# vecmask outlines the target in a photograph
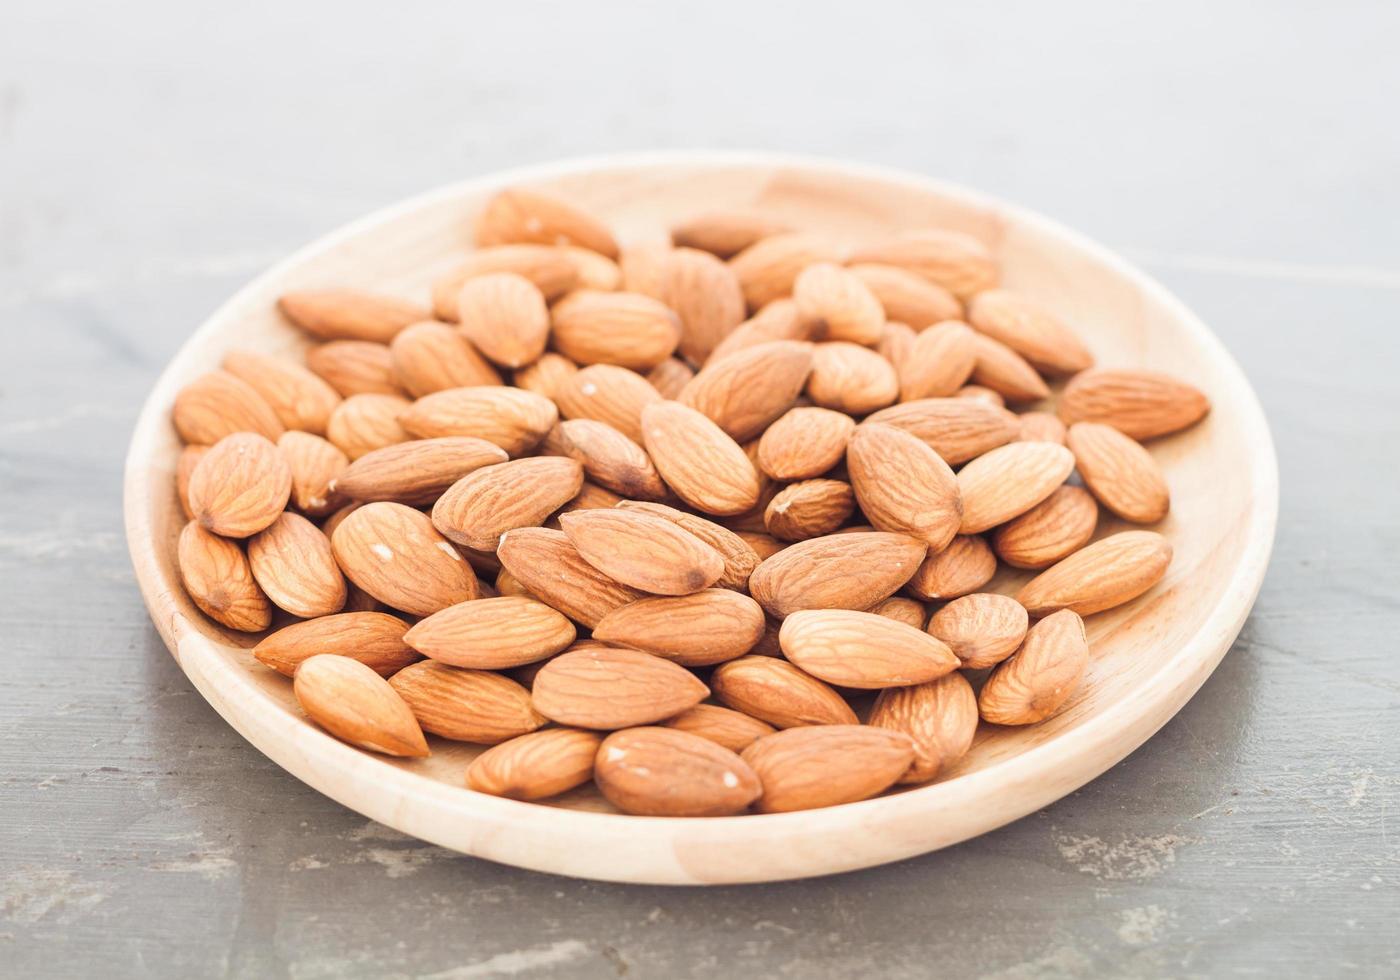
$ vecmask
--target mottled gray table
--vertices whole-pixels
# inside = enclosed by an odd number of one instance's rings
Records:
[[[1400,517],[1400,127],[1396,127],[1398,7],[1381,3],[983,4],[609,4],[186,4],[8,0],[0,9],[0,493],[0,569],[4,678],[0,691],[0,974],[12,976],[925,976],[1393,976],[1400,971],[1400,649]],[[1258,389],[1278,440],[1283,492],[1277,549],[1256,610],[1222,667],[1172,723],[1119,767],[1047,810],[955,849],[885,868],[796,884],[700,890],[607,886],[526,873],[451,854],[371,824],[293,780],[243,742],[185,681],[148,622],[128,565],[119,518],[121,461],[136,409],[162,365],[204,315],[245,279],[300,243],[354,216],[430,186],[524,162],[628,148],[761,147],[863,159],[959,180],[1048,213],[1137,259],[1211,322]]]

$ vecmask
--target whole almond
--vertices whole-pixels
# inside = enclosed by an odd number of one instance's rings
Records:
[[[541,451],[566,456],[580,463],[588,477],[598,485],[632,499],[661,500],[668,496],[669,492],[652,462],[642,447],[610,425],[590,419],[573,419],[560,422],[545,440]]]
[[[819,476],[836,466],[842,459],[855,426],[854,420],[844,413],[818,407],[798,407],[790,410],[767,428],[759,442],[757,452],[758,465],[764,473],[776,480],[801,480]]]
[[[923,604],[917,600],[901,596],[892,596],[869,608],[869,612],[903,623],[917,629],[924,629],[929,614]]]
[[[190,445],[183,447],[177,461],[176,478],[176,494],[186,520],[195,518],[194,511],[188,497],[189,481],[198,462],[209,450],[209,446]]]
[[[344,606],[347,596],[345,580],[334,558],[329,540],[314,524],[298,514],[285,511],[267,527],[248,540],[248,558],[254,578],[274,604],[295,616],[313,618],[339,612]]]
[[[547,720],[532,707],[530,692],[515,681],[494,672],[454,667],[434,660],[425,660],[405,667],[390,678],[388,683],[404,700],[424,731],[457,741],[493,745],[533,731],[543,726]]]
[[[972,329],[960,321],[946,321],[931,326],[917,335],[899,371],[901,401],[911,401],[923,398],[951,396],[966,383],[972,374],[977,360],[976,335]]]
[[[663,361],[647,373],[646,379],[665,399],[676,399],[696,373],[687,363],[674,356]]]
[[[1067,428],[1055,415],[1048,412],[1025,412],[1020,415],[1020,424],[1018,437],[1019,441],[1042,441],[1065,445],[1067,438]]]
[[[362,505],[340,522],[330,538],[337,563],[350,581],[389,606],[417,616],[426,616],[450,605],[477,598],[481,591],[473,570],[451,544],[438,533],[427,516],[405,505],[389,502],[375,502]]]
[[[1025,609],[1011,597],[991,593],[978,593],[952,600],[932,616],[928,624],[928,632],[943,641],[958,658],[965,669],[981,669],[993,666],[1010,656],[1021,644],[1029,625],[1029,618]]]
[[[1093,357],[1074,332],[1057,317],[1029,298],[1007,290],[997,289],[981,292],[972,299],[968,308],[968,320],[975,328],[1012,349],[1041,371],[1055,375],[1067,375],[1089,368],[1093,363]]]
[[[674,523],[641,511],[615,509],[572,512],[561,517],[561,528],[583,558],[613,580],[649,593],[664,595],[688,595],[708,588],[716,582],[724,571],[724,559],[715,549]]]
[[[963,398],[933,398],[901,403],[874,413],[865,420],[869,423],[888,424],[907,431],[927,444],[951,466],[956,466],[1016,439],[1019,427],[1014,419],[994,406]]]
[[[1075,375],[1062,393],[1058,408],[1060,418],[1067,424],[1083,421],[1104,423],[1139,441],[1175,432],[1193,425],[1208,413],[1211,404],[1202,392],[1190,385],[1163,374],[1145,371],[1111,370],[1091,370]]]
[[[552,310],[552,341],[557,350],[580,365],[605,363],[638,370],[649,370],[666,359],[675,351],[681,335],[680,320],[670,308],[653,298],[636,293],[577,290],[558,302]]]
[[[862,512],[873,526],[885,531],[907,534],[927,543],[931,551],[936,552],[947,546],[959,529],[963,514],[958,481],[951,469],[933,449],[910,433],[892,426],[866,423],[857,428],[847,449],[847,466],[854,492]]]
[[[483,467],[505,462],[508,458],[505,450],[485,440],[469,437],[442,437],[434,439],[413,440],[371,451],[353,462],[335,480],[332,488],[335,493],[352,500],[363,501],[387,500],[418,506],[432,503],[459,479]]]
[[[549,245],[574,245],[589,249],[610,258],[617,258],[618,252],[616,241],[605,225],[582,209],[552,195],[518,188],[513,188],[496,193],[489,201],[477,218],[475,227],[476,241],[479,247],[517,243],[533,243]]]
[[[927,556],[907,583],[906,591],[922,600],[952,599],[975,592],[987,583],[995,575],[997,566],[996,558],[987,542],[979,535],[958,535],[941,551]]]
[[[420,398],[402,413],[399,421],[407,432],[418,439],[448,436],[469,436],[484,439],[497,445],[513,456],[526,453],[541,441],[558,419],[558,411],[552,401],[540,395],[519,389],[497,386],[480,386],[444,390]]]
[[[963,506],[962,534],[974,534],[1004,523],[1024,513],[1044,500],[1062,484],[1074,468],[1074,455],[1065,447],[1043,442],[1015,442],[990,451],[966,464],[956,475]]]
[[[562,355],[555,352],[546,351],[534,362],[515,371],[512,379],[515,386],[554,400],[579,370],[578,366]]]
[[[665,726],[705,738],[734,752],[740,752],[758,738],[776,731],[773,726],[735,710],[716,705],[701,704],[666,721]]]
[[[601,646],[567,652],[548,661],[536,676],[531,693],[535,709],[557,723],[599,730],[611,730],[651,724],[691,709],[708,695],[709,689],[686,669],[645,652]]]
[[[558,795],[589,781],[593,774],[595,756],[603,738],[596,733],[574,728],[550,728],[522,735],[487,749],[474,759],[467,770],[467,787],[475,791],[516,800],[533,801]]]
[[[760,557],[744,538],[729,529],[706,519],[663,504],[630,500],[625,500],[618,505],[625,509],[642,511],[675,523],[719,552],[724,561],[724,570],[716,585],[724,588],[746,591],[749,578],[760,562]]]
[[[754,769],[764,789],[756,807],[762,812],[787,812],[831,806],[868,799],[894,784],[908,769],[915,756],[912,740],[906,734],[882,728],[850,724],[796,728],[761,737],[744,750],[741,757]]]
[[[404,639],[410,646],[434,660],[454,666],[482,669],[505,669],[545,659],[565,650],[577,637],[572,623],[559,612],[532,598],[503,595],[498,597],[478,599],[450,606],[427,617],[411,628]]]
[[[409,625],[397,617],[377,611],[339,613],[289,625],[268,635],[252,649],[253,656],[268,667],[290,677],[302,661],[320,654],[335,654],[359,660],[383,677],[388,677],[421,657],[403,641]]]
[[[921,331],[933,324],[949,320],[962,319],[963,306],[951,292],[922,276],[897,267],[870,263],[856,263],[848,269],[867,286],[880,303],[888,320],[906,324],[915,331]]]
[[[1170,506],[1170,493],[1165,477],[1153,458],[1139,443],[1108,425],[1090,422],[1077,422],[1068,428],[1067,445],[1075,457],[1077,469],[1091,493],[1113,513],[1126,520],[1144,524],[1155,523],[1165,518]]]
[[[1045,616],[1061,609],[1069,609],[1081,615],[1088,615],[1122,604],[1144,593],[1162,579],[1172,558],[1172,546],[1162,535],[1148,531],[1128,531],[1109,536],[1083,548],[1049,568],[1025,585],[1017,595],[1017,600],[1035,617]]]
[[[314,721],[335,736],[362,748],[395,756],[415,758],[428,757],[429,751],[423,733],[408,706],[396,691],[370,667],[352,658],[331,654],[320,654],[304,660],[296,669],[293,684],[294,695],[305,713]]]
[[[965,233],[941,229],[908,232],[891,240],[858,250],[849,258],[852,263],[872,263],[895,267],[922,277],[963,299],[992,287],[997,281],[996,263],[989,250],[981,241]]]
[[[194,520],[182,529],[177,548],[177,563],[185,589],[198,608],[213,619],[228,628],[244,632],[256,632],[267,629],[271,622],[272,606],[255,581],[243,549],[235,542],[207,531]]]
[[[587,248],[571,245],[559,246],[573,265],[577,275],[577,283],[576,288],[606,291],[613,291],[622,288],[622,274],[618,263],[613,259]]]
[[[887,689],[877,697],[868,722],[870,726],[904,733],[913,741],[914,757],[909,769],[898,779],[899,783],[912,784],[928,782],[946,771],[964,756],[971,746],[979,719],[977,700],[970,684],[962,674],[956,671],[925,684]]]
[[[812,346],[804,342],[780,340],[753,346],[723,357],[712,357],[681,393],[679,401],[701,412],[737,441],[747,441],[760,435],[770,424],[793,406],[807,381],[812,365]]]
[[[228,435],[238,432],[253,432],[275,441],[283,431],[283,427],[272,407],[248,384],[226,371],[214,371],[201,376],[181,389],[175,398],[171,415],[175,427],[183,442],[198,445],[212,445]]]
[[[264,436],[249,432],[240,432],[224,437],[199,460],[190,476],[188,496],[195,519],[206,529],[224,537],[245,538],[262,530],[274,522],[287,506],[292,487],[291,469],[277,447]]]
[[[641,416],[646,406],[662,400],[660,394],[645,378],[633,371],[615,365],[597,364],[579,370],[555,395],[560,414],[566,419],[587,418],[607,423],[638,443],[643,442]]]
[[[899,393],[899,382],[893,366],[873,350],[853,343],[837,341],[818,344],[813,348],[811,373],[807,381],[807,395],[819,406],[859,416],[884,408],[896,400]]]
[[[994,390],[1011,402],[1027,402],[1042,399],[1049,395],[1049,388],[1034,367],[1012,348],[984,333],[974,332],[972,336],[976,358],[970,379],[974,384]]]
[[[255,390],[273,410],[281,424],[287,429],[323,434],[331,414],[341,401],[341,397],[326,381],[307,369],[296,364],[251,351],[233,350],[225,354],[222,364],[225,371],[239,378]]]
[[[730,267],[738,278],[749,308],[756,311],[771,301],[793,294],[795,279],[808,265],[840,262],[841,255],[830,243],[816,236],[796,232],[778,234],[761,239],[730,258]]]
[[[496,364],[515,369],[536,360],[544,351],[550,332],[550,313],[542,293],[530,280],[514,272],[496,272],[470,278],[463,284],[458,297],[458,320],[462,333],[479,351]]]
[[[350,289],[326,289],[287,292],[278,299],[278,308],[289,321],[313,337],[323,340],[361,340],[387,343],[406,325],[430,318],[430,312],[418,303],[400,298]]]
[[[924,683],[958,668],[959,660],[941,640],[916,628],[873,613],[853,610],[808,610],[790,614],[783,622],[779,636],[780,648],[791,662],[819,679],[841,687],[873,689]]]
[[[834,689],[787,661],[767,656],[750,655],[724,663],[715,669],[710,680],[715,696],[723,705],[781,729],[810,725],[855,724],[858,720],[849,705]]]
[[[698,735],[667,727],[639,727],[611,733],[599,747],[593,775],[603,796],[625,813],[655,816],[697,817],[730,815],[742,812],[763,792],[757,776],[736,753]]]
[[[753,599],[730,590],[721,588],[704,590],[687,596],[643,598],[613,610],[604,616],[593,630],[593,637],[605,643],[642,650],[686,666],[708,666],[737,658],[748,652],[763,636],[765,625],[763,611]]]
[[[379,394],[402,395],[391,348],[385,344],[370,341],[340,340],[316,345],[306,352],[306,366],[341,395],[347,397],[359,394]]]
[[[918,569],[927,549],[926,543],[901,534],[881,532],[860,532],[830,535],[800,542],[763,561],[750,578],[750,594],[776,619],[804,609],[866,609],[897,591]]]
[[[699,411],[679,402],[658,401],[644,407],[642,414],[643,441],[647,451],[666,484],[683,500],[696,509],[709,514],[726,515],[742,513],[757,504],[760,490],[758,475],[744,450],[722,429]]]
[[[862,345],[873,345],[878,342],[883,331],[886,314],[879,300],[862,279],[841,266],[828,262],[819,262],[808,266],[797,276],[793,286],[793,298],[802,317],[817,324],[816,328],[827,341],[844,341]]]
[[[791,340],[804,341],[812,340],[816,334],[816,324],[802,317],[792,298],[785,297],[771,301],[725,336],[710,354],[710,359],[717,359],[756,345],[779,340]]]
[[[786,225],[776,219],[753,211],[733,210],[717,210],[701,214],[671,228],[671,237],[675,245],[702,250],[727,259],[760,240],[789,230]]]
[[[577,495],[583,484],[583,468],[575,460],[559,457],[530,457],[483,467],[460,479],[439,497],[432,510],[432,525],[448,540],[479,551],[495,551],[503,533],[513,529],[539,526],[552,513]]]
[[[855,505],[855,497],[850,484],[839,480],[813,479],[793,483],[782,489],[769,503],[765,512],[764,521],[768,531],[781,540],[798,541],[830,534],[839,528],[852,515]]]
[[[1046,617],[1031,628],[1019,650],[998,666],[987,679],[979,694],[978,705],[982,718],[990,723],[1002,725],[1023,725],[1037,723],[1057,713],[1081,682],[1089,661],[1089,649],[1082,619],[1075,612],[1065,609]]]
[[[509,271],[522,276],[534,284],[548,301],[552,301],[578,285],[578,267],[566,250],[550,245],[526,244],[509,244],[481,248],[470,254],[464,263],[447,275],[435,281],[432,287],[432,300],[435,315],[441,320],[455,322],[458,315],[458,302],[462,286],[472,277]]]
[[[311,517],[322,517],[336,509],[343,503],[331,489],[333,483],[350,464],[346,454],[322,437],[304,432],[289,430],[278,439],[278,448],[291,470],[292,480],[291,503],[303,513]]]
[[[396,336],[389,346],[396,382],[416,398],[451,388],[502,384],[502,380],[496,369],[460,331],[438,321],[425,321],[407,327]]]
[[[331,416],[327,428],[327,438],[353,461],[377,449],[407,441],[411,436],[400,423],[400,417],[412,406],[408,400],[396,395],[367,393],[352,395],[344,400]]]
[[[1066,485],[1059,488],[1044,501],[994,532],[991,543],[996,555],[1013,568],[1043,569],[1072,554],[1088,544],[1093,536],[1098,520],[1098,507],[1092,496],[1081,487]]]
[[[683,357],[695,364],[703,363],[717,344],[744,320],[746,313],[744,296],[737,276],[727,264],[708,252],[681,246],[669,252],[662,275],[662,299],[679,317],[682,330],[678,350]]]
[[[496,552],[502,564],[529,593],[583,625],[592,629],[610,611],[642,597],[642,592],[616,582],[586,562],[562,532],[544,528],[522,528],[506,532]]]

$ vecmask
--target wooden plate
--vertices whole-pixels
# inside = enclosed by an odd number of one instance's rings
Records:
[[[212,706],[249,741],[299,779],[372,819],[440,845],[507,864],[594,879],[659,883],[724,883],[780,880],[862,868],[945,847],[1015,820],[1071,792],[1122,759],[1163,725],[1201,685],[1236,638],[1260,586],[1272,544],[1277,510],[1277,466],[1263,411],[1239,368],[1207,328],[1163,288],[1103,248],[1034,214],[925,178],[845,164],[755,156],[688,154],[587,160],[507,173],[462,183],[374,214],[307,247],[245,287],[203,324],[166,369],[144,407],[128,453],[124,519],[139,583],[155,624],[183,670]],[[625,242],[657,238],[674,221],[716,207],[756,205],[794,224],[831,231],[854,243],[911,227],[942,226],[967,230],[989,243],[1000,256],[1005,284],[1043,300],[1074,324],[1104,366],[1160,368],[1206,390],[1215,408],[1200,426],[1151,445],[1170,479],[1174,510],[1162,528],[1176,549],[1166,580],[1142,598],[1087,620],[1094,657],[1086,681],[1063,713],[1038,727],[981,731],[971,752],[951,775],[938,783],[859,803],[800,813],[708,819],[641,818],[616,814],[590,789],[548,806],[477,795],[462,786],[472,747],[434,739],[431,759],[400,763],[346,746],[303,719],[285,678],[259,666],[246,651],[254,638],[224,632],[202,616],[183,593],[172,558],[182,518],[172,485],[179,444],[168,417],[175,392],[237,345],[292,356],[305,343],[273,310],[284,289],[350,284],[426,297],[428,284],[470,248],[470,219],[490,192],[517,183],[557,192],[606,218]]]

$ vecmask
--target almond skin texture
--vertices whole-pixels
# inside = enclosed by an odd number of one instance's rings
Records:
[[[849,271],[862,281],[871,291],[880,303],[888,320],[906,324],[915,331],[922,331],[932,324],[960,319],[963,312],[962,305],[951,292],[921,276],[896,267],[869,263],[859,263],[849,267]]]
[[[668,727],[638,727],[612,733],[602,742],[596,757],[594,775],[600,791],[614,806],[626,813],[653,816],[698,817],[730,815],[743,812],[763,791],[756,774],[736,753],[705,738]]]
[[[291,504],[307,516],[318,518],[326,515],[337,509],[343,502],[330,487],[349,465],[349,459],[342,451],[320,436],[298,431],[287,431],[278,441],[278,448],[291,469],[292,479]]]
[[[424,617],[453,604],[477,598],[481,590],[472,568],[443,536],[438,533],[427,516],[402,504],[376,501],[357,508],[336,527],[330,539],[337,562],[349,580],[390,607]]]
[[[928,546],[905,535],[880,532],[860,532],[825,536],[798,543],[763,561],[750,578],[750,594],[776,619],[804,609],[866,609],[894,593],[917,572]]]
[[[769,426],[760,439],[757,452],[758,464],[763,473],[776,480],[802,480],[820,476],[836,466],[842,459],[855,426],[854,420],[844,413],[817,407],[792,408]]]
[[[638,370],[648,370],[670,357],[678,345],[681,334],[680,320],[670,308],[653,298],[639,294],[577,290],[558,302],[552,310],[552,341],[558,351],[580,365],[605,363]]]
[[[696,372],[685,362],[673,356],[662,362],[646,374],[646,379],[665,399],[676,399],[693,378]]]
[[[1039,400],[1049,396],[1049,388],[1034,367],[1019,354],[1004,344],[983,333],[973,332],[972,337],[976,359],[970,379],[974,384],[994,390],[1009,402],[1026,402]]]
[[[905,733],[860,725],[833,725],[791,729],[758,739],[742,753],[742,758],[754,769],[764,789],[756,808],[763,812],[787,812],[819,808],[868,799],[894,784],[909,768],[915,756],[912,741]]]
[[[300,365],[250,351],[233,350],[226,353],[223,362],[224,370],[242,380],[256,391],[273,410],[281,424],[288,430],[300,430],[323,435],[329,418],[341,400],[340,395],[324,380]]]
[[[947,770],[965,755],[972,743],[979,719],[977,700],[970,684],[962,674],[955,671],[928,683],[913,686],[887,689],[877,697],[868,722],[869,726],[901,732],[910,737],[914,746],[914,758],[909,768],[899,779],[898,783],[913,784],[928,782]]]
[[[743,449],[715,423],[695,409],[677,402],[658,401],[647,406],[642,413],[643,443],[666,484],[683,500],[696,509],[709,514],[728,515],[743,513],[759,502],[759,476]]]
[[[1020,645],[1029,626],[1029,618],[1025,609],[1011,597],[990,593],[980,593],[962,597],[950,602],[932,616],[928,624],[928,632],[943,641],[958,658],[965,669],[981,669],[991,667],[1010,656]]]
[[[485,440],[469,437],[443,437],[400,443],[367,453],[348,466],[335,480],[331,488],[334,493],[351,500],[366,501],[387,500],[418,506],[430,504],[461,478],[483,467],[504,462],[509,458],[503,449]]]
[[[623,289],[663,301],[665,296],[666,267],[673,248],[669,242],[652,242],[627,246],[619,258]]]
[[[716,345],[745,319],[746,312],[744,296],[737,277],[727,264],[708,252],[681,246],[669,252],[662,273],[661,291],[663,300],[679,317],[682,329],[678,352],[693,364],[703,364]]]
[[[980,535],[958,535],[941,552],[928,555],[908,582],[906,588],[909,593],[923,600],[952,599],[975,592],[991,580],[997,569],[996,557],[987,543]]]
[[[323,340],[351,339],[387,343],[407,325],[430,318],[430,311],[417,303],[399,298],[350,289],[300,290],[283,294],[278,301],[278,308],[289,321],[313,337]]]
[[[604,224],[580,208],[551,195],[517,188],[512,188],[498,193],[489,201],[477,219],[475,227],[476,242],[480,246],[526,243],[581,246],[615,260],[619,254],[615,239]]]
[[[208,532],[192,520],[182,529],[177,548],[177,562],[186,591],[201,611],[228,628],[244,632],[256,632],[267,629],[271,622],[272,606],[255,581],[242,548],[235,542]]]
[[[757,310],[772,301],[791,295],[798,275],[809,266],[816,263],[841,261],[839,253],[830,243],[818,237],[801,233],[784,233],[762,239],[732,257],[729,264],[739,281],[750,310]]]
[[[565,535],[586,561],[615,581],[649,593],[673,596],[688,595],[708,588],[716,582],[724,571],[724,561],[719,552],[670,521],[643,512],[615,509],[575,511],[563,516],[560,522]]]
[[[732,709],[781,729],[811,725],[856,724],[858,719],[845,700],[832,688],[789,662],[773,657],[752,655],[722,664],[710,676],[716,699]]]
[[[642,650],[685,666],[707,666],[735,659],[750,651],[763,636],[765,628],[764,612],[752,598],[727,589],[705,589],[687,596],[644,598],[608,612],[593,630],[593,637],[601,642]]]
[[[398,382],[391,348],[381,343],[369,341],[340,340],[317,345],[306,352],[306,362],[309,369],[329,384],[341,395],[347,397],[358,394],[382,394],[401,395],[403,391]]]
[[[512,378],[513,384],[517,387],[554,400],[579,370],[578,366],[562,355],[555,352],[547,351],[534,362],[513,372]]]
[[[962,500],[963,516],[960,534],[973,534],[989,529],[1019,516],[1044,500],[1062,484],[1074,468],[1074,455],[1064,447],[1042,442],[1016,442],[993,450],[968,463],[958,473],[957,480]]]
[[[213,445],[228,435],[238,432],[253,432],[275,441],[282,433],[284,428],[272,407],[248,384],[226,371],[217,371],[203,375],[187,385],[176,396],[172,410],[173,423],[182,440],[192,445]]]
[[[707,416],[736,441],[746,442],[762,434],[769,425],[793,406],[807,381],[812,365],[812,345],[801,341],[779,340],[749,347],[732,354],[711,359],[682,391],[678,400]]]
[[[525,244],[509,244],[481,248],[470,254],[463,265],[434,283],[432,293],[434,311],[440,320],[455,321],[458,315],[458,302],[462,286],[472,277],[502,272],[516,273],[527,279],[539,289],[547,301],[553,301],[578,285],[578,267],[565,250],[551,245]]]
[[[512,368],[520,367],[537,359],[544,351],[550,332],[550,314],[542,292],[528,279],[514,272],[498,272],[470,278],[463,284],[458,297],[458,320],[462,333],[479,351],[496,364]]]
[[[1016,420],[994,406],[972,400],[955,398],[922,399],[893,406],[875,413],[866,419],[867,423],[892,425],[908,432],[923,441],[951,466],[959,465],[1016,439],[1019,429]]]
[[[338,738],[365,749],[399,757],[422,758],[430,754],[422,732],[409,707],[392,687],[368,666],[352,658],[321,653],[307,659],[298,666],[294,675],[293,692],[302,709],[312,720]]]
[[[327,426],[327,438],[353,461],[375,450],[408,440],[411,435],[400,425],[399,418],[411,406],[409,401],[397,395],[367,393],[353,395],[344,400],[332,415]]]
[[[1147,531],[1128,531],[1108,536],[1076,552],[1043,572],[1024,586],[1016,597],[1032,616],[1046,616],[1061,609],[1069,609],[1083,616],[1119,605],[1141,595],[1162,579],[1172,558],[1172,545],[1158,533]]]
[[[786,225],[776,219],[752,211],[725,210],[705,212],[671,228],[671,238],[676,246],[698,249],[726,259],[760,240],[789,230]]]
[[[930,229],[906,233],[894,239],[859,250],[850,257],[853,263],[873,263],[895,267],[921,276],[962,299],[993,287],[997,280],[996,263],[987,247],[973,236],[961,232],[939,229]]]
[[[346,612],[292,624],[270,634],[253,648],[253,655],[266,666],[290,678],[302,661],[320,654],[335,654],[361,661],[381,676],[387,678],[421,657],[403,641],[409,625],[398,617],[378,612]]]
[[[576,638],[575,626],[560,613],[535,599],[504,595],[499,597],[478,599],[448,607],[424,619],[410,629],[404,639],[414,649],[439,662],[454,666],[482,669],[505,669],[545,659],[565,650]]]
[[[808,610],[789,615],[782,624],[778,640],[785,657],[809,674],[837,686],[862,689],[878,689],[924,683],[957,669],[960,661],[942,641],[918,629],[873,613],[850,610]]]
[[[1083,548],[1092,538],[1098,521],[1099,509],[1093,497],[1081,487],[1066,485],[1059,488],[1044,501],[1014,520],[997,529],[992,537],[992,546],[1000,559],[1013,567],[1031,569],[1043,569]]]
[[[1000,342],[1022,356],[1039,370],[1052,375],[1070,375],[1093,366],[1093,357],[1074,332],[1059,319],[1034,301],[1010,291],[998,289],[982,292],[973,298],[968,307],[968,320],[976,329]]]
[[[855,505],[855,497],[850,484],[840,480],[814,479],[790,484],[778,493],[769,503],[765,511],[764,522],[769,532],[781,540],[796,541],[822,536],[836,531],[852,515]]]
[[[424,660],[404,668],[389,679],[389,684],[406,702],[423,730],[452,740],[493,745],[536,730],[545,724],[546,719],[532,708],[530,692],[515,681],[494,672],[453,667],[433,660]]]
[[[502,564],[529,593],[584,626],[592,628],[610,611],[642,597],[643,593],[614,581],[584,560],[562,532],[544,528],[522,528],[506,532],[496,552]]]
[[[1062,610],[1045,618],[1031,628],[1019,650],[1009,659],[1000,664],[987,679],[979,693],[978,706],[983,719],[997,725],[1023,725],[1037,723],[1057,713],[1081,682],[1089,661],[1089,649],[1082,619],[1074,611]]]
[[[264,436],[245,432],[225,436],[199,460],[191,474],[188,491],[190,505],[196,519],[205,529],[225,537],[245,538],[271,525],[287,506],[292,487],[291,469],[277,447]]]
[[[416,438],[432,438],[448,436],[468,436],[484,439],[500,447],[513,456],[524,454],[536,446],[558,420],[558,411],[552,400],[528,391],[498,386],[479,386],[445,390],[420,398],[401,414],[399,421],[407,432]]]
[[[1077,469],[1091,493],[1108,509],[1123,519],[1142,524],[1155,523],[1165,518],[1170,506],[1170,495],[1166,479],[1150,454],[1137,442],[1112,427],[1099,423],[1079,422],[1069,427],[1066,443],[1075,457]]]
[[[951,396],[968,381],[973,372],[977,359],[976,333],[963,322],[948,321],[932,325],[917,335],[899,370],[900,401],[910,401],[925,398]]]
[[[570,245],[558,246],[566,255],[574,267],[577,275],[577,288],[605,291],[613,291],[621,288],[622,274],[619,265],[613,259],[583,247]]]
[[[652,462],[641,446],[611,426],[591,419],[570,419],[559,423],[543,443],[542,451],[569,457],[581,464],[587,477],[598,485],[629,498],[657,501],[667,497],[669,492]]]
[[[828,341],[845,341],[862,345],[873,345],[879,341],[885,320],[885,312],[876,296],[860,277],[833,263],[817,263],[808,266],[797,276],[793,286],[793,298],[802,317],[817,324],[817,329]]]
[[[958,480],[948,465],[926,444],[906,431],[891,426],[866,423],[857,428],[847,449],[847,466],[854,492],[862,512],[872,525],[882,530],[906,534],[925,542],[933,553],[942,550],[958,532],[964,514]]]
[[[1067,429],[1057,416],[1047,412],[1027,412],[1020,415],[1020,426],[1018,438],[1021,441],[1042,441],[1065,445],[1067,438]]]
[[[701,704],[666,721],[665,726],[705,738],[734,752],[741,752],[756,739],[776,731],[771,725],[732,709],[715,705]]]
[[[496,369],[461,332],[446,324],[434,321],[426,321],[409,326],[399,333],[389,346],[395,379],[404,390],[417,397],[452,388],[501,384],[502,380]]]
[[[511,529],[540,526],[549,515],[576,496],[583,485],[583,467],[575,460],[551,456],[520,459],[481,468],[460,479],[439,497],[432,510],[432,524],[446,539],[479,551],[495,551],[502,535]]]
[[[711,352],[710,359],[717,359],[756,345],[779,340],[809,341],[813,339],[816,333],[815,325],[801,316],[794,301],[790,298],[780,298],[767,304],[728,334]]]
[[[274,604],[295,616],[313,618],[339,612],[344,606],[347,596],[346,582],[334,558],[329,540],[314,524],[298,514],[284,511],[272,524],[248,540],[248,558],[254,578]]]
[[[566,419],[589,418],[609,424],[636,442],[643,443],[641,416],[648,405],[662,401],[661,395],[645,378],[633,371],[613,365],[598,364],[581,369],[553,397],[557,400],[559,413]]]
[[[525,801],[541,800],[558,795],[589,781],[593,776],[594,760],[603,737],[595,733],[574,728],[551,728],[519,736],[483,751],[468,767],[466,784],[470,789],[491,795]]]
[[[917,600],[899,596],[893,596],[869,608],[870,612],[905,624],[917,629],[923,629],[928,618],[928,614],[923,604]]]
[[[548,661],[536,676],[532,690],[534,708],[552,720],[562,724],[600,730],[611,730],[651,724],[693,708],[709,694],[709,689],[685,668],[640,651],[599,646],[567,652]]]
[[[1144,440],[1178,431],[1194,424],[1207,414],[1211,404],[1204,394],[1192,386],[1166,375],[1147,371],[1093,370],[1077,374],[1065,388],[1058,405],[1059,416],[1067,425],[1082,421],[1104,423],[1137,440]]]
[[[623,509],[641,511],[675,523],[719,552],[724,561],[724,571],[715,584],[723,588],[746,591],[749,578],[760,562],[760,557],[745,539],[727,528],[701,517],[661,504],[641,501],[625,500],[618,505]]]
[[[807,394],[817,406],[859,416],[887,407],[899,397],[899,382],[893,366],[874,350],[848,342],[829,342],[816,345],[813,351],[811,373],[807,382]]]

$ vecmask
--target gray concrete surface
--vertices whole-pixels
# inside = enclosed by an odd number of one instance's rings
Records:
[[[1400,909],[1400,598],[1400,448],[1400,127],[1395,126],[1400,8],[1388,3],[932,4],[181,4],[10,0],[0,7],[0,594],[0,976],[231,977],[1052,977],[1397,976]],[[454,855],[370,824],[285,775],[237,737],[186,683],[146,620],[120,530],[120,463],[136,410],[162,364],[218,301],[267,264],[325,229],[421,189],[510,165],[585,153],[668,147],[756,147],[864,159],[958,180],[1046,212],[1137,259],[1211,322],[1258,388],[1278,441],[1284,498],[1275,558],[1256,610],[1223,666],[1173,722],[1119,767],[1047,810],[963,846],[890,867],[810,882],[704,891],[608,886],[521,872]]]

